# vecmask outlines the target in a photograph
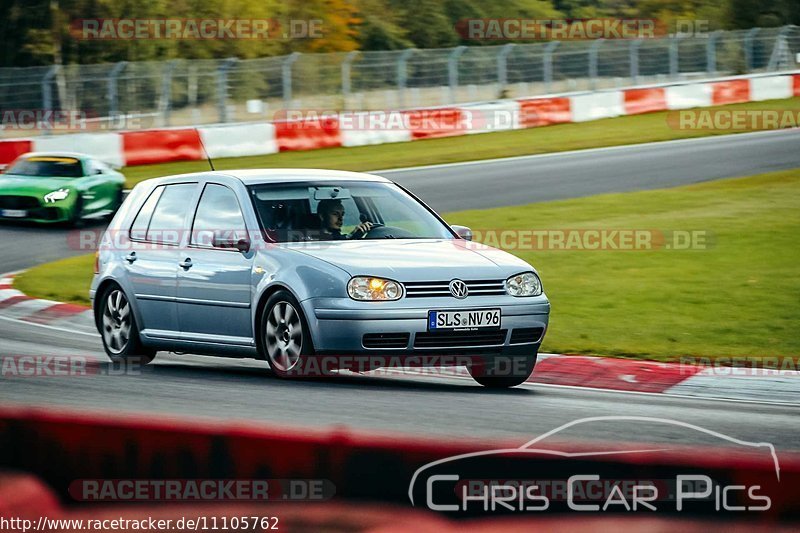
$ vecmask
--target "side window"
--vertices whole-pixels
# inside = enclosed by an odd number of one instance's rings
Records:
[[[191,244],[203,247],[233,248],[239,239],[247,239],[247,233],[243,215],[235,193],[227,187],[216,184],[208,184],[205,188],[197,208],[191,235]]]
[[[186,184],[166,185],[160,197],[147,230],[147,240],[167,244],[179,244],[181,240],[181,234],[185,230],[184,223],[189,202],[196,187],[196,183]]]
[[[164,189],[162,185],[153,190],[135,218],[130,230],[130,238],[136,240],[146,240],[147,230],[151,220],[153,212]]]

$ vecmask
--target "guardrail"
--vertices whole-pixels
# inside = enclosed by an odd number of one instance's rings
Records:
[[[204,147],[212,158],[262,155],[286,151],[358,146],[527,128],[562,123],[577,122],[660,111],[787,98],[800,95],[800,70],[783,73],[760,74],[686,82],[678,82],[599,91],[557,94],[546,96],[470,103],[463,105],[384,112],[348,112],[333,114],[298,112],[298,116],[281,121],[207,125],[189,128],[169,128],[98,133],[80,133],[7,140],[0,140],[0,164],[7,164],[20,155],[32,151],[76,151],[89,154],[118,167],[205,159]]]

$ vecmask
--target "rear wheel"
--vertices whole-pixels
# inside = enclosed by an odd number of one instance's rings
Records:
[[[265,305],[261,321],[261,348],[273,371],[278,377],[285,378],[301,375],[304,364],[308,356],[313,354],[313,348],[308,328],[300,306],[293,296],[287,291],[281,290],[270,296]]]
[[[500,389],[513,387],[522,384],[531,376],[537,359],[537,354],[530,356],[499,356],[487,362],[470,365],[468,371],[475,381],[488,388]]]
[[[139,330],[128,299],[120,287],[114,286],[105,291],[101,305],[100,327],[104,348],[109,358],[115,362],[149,364],[155,357],[156,351],[142,345],[139,335]]]

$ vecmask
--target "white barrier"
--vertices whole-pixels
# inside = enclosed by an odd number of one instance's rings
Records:
[[[792,76],[774,76],[772,77],[762,77],[750,79],[750,83],[751,101],[761,101],[775,99],[783,99],[793,97],[793,80]]]
[[[624,101],[624,93],[621,91],[610,91],[606,92],[593,93],[570,96],[573,122],[581,122],[620,116],[625,114]]]
[[[402,113],[366,112],[349,112],[340,115],[339,123],[342,146],[348,147],[412,141],[411,131],[405,127]]]
[[[667,106],[670,110],[712,106],[713,89],[711,84],[691,84],[685,85],[666,87],[666,98]]]
[[[220,158],[270,154],[278,152],[274,125],[270,123],[248,123],[240,124],[214,126],[197,128],[210,158]]]
[[[499,101],[468,105],[459,107],[463,114],[462,121],[466,124],[466,133],[473,134],[521,129],[521,107],[518,101]]]
[[[121,167],[125,164],[122,136],[116,133],[79,133],[75,134],[65,134],[37,137],[32,138],[32,151],[57,152],[61,151],[72,152],[77,152],[89,155],[114,166]]]

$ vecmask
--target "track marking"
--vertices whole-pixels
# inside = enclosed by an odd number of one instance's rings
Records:
[[[36,323],[23,320],[10,318],[0,315],[0,320],[17,323],[28,326],[37,327],[73,334],[78,334],[98,338],[100,337],[99,333],[94,333],[65,328],[49,325]]]

